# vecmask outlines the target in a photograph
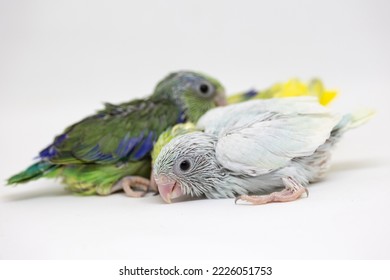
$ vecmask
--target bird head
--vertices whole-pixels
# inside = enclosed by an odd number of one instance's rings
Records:
[[[162,148],[174,138],[178,136],[186,134],[192,132],[199,131],[195,125],[196,124],[194,124],[190,122],[185,122],[187,123],[181,123],[177,124],[174,126],[169,128],[159,135],[159,136],[153,147],[152,154],[151,152],[152,163],[153,165],[157,157],[161,151]]]
[[[172,199],[177,198],[183,195],[198,196],[206,195],[214,190],[216,181],[222,179],[224,175],[218,165],[215,154],[215,144],[217,140],[215,136],[206,134],[201,132],[194,132],[176,137],[165,146],[163,147],[154,164],[153,169],[153,174],[160,194],[166,203],[170,203]]]
[[[224,88],[217,80],[204,74],[188,71],[181,71],[170,74],[157,84],[153,96],[159,98],[166,98],[174,101],[183,111],[187,121],[195,122],[206,112],[210,109],[219,106],[227,105],[227,101]]]

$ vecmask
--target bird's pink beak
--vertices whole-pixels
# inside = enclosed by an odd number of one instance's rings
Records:
[[[228,105],[228,104],[225,92],[224,90],[219,90],[216,95],[214,99],[215,105],[218,106],[224,106]]]
[[[158,189],[161,196],[165,202],[170,203],[171,203],[171,199],[174,199],[183,195],[180,184],[176,181],[164,175],[157,175],[159,176],[155,176],[155,181],[157,184]]]

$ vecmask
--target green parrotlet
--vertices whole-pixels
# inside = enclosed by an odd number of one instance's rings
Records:
[[[180,71],[170,74],[157,84],[153,94],[147,98],[134,100],[117,105],[106,103],[104,109],[66,128],[63,133],[57,136],[51,144],[40,152],[36,163],[8,179],[8,184],[24,183],[44,177],[51,178],[60,177],[70,191],[81,194],[88,195],[94,194],[107,195],[123,189],[127,195],[136,197],[144,195],[150,188],[150,181],[151,159],[150,154],[154,144],[161,133],[176,124],[189,121],[195,122],[207,111],[213,107],[227,104],[223,86],[215,79],[203,74],[187,71]]]

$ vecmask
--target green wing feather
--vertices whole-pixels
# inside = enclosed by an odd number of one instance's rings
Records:
[[[72,164],[87,163],[110,164],[121,162],[136,161],[149,156],[149,151],[153,148],[144,141],[148,141],[152,144],[163,131],[168,127],[176,123],[179,114],[178,109],[175,105],[164,100],[157,101],[151,100],[136,100],[116,106],[106,103],[106,108],[95,115],[87,118],[65,130],[66,138],[61,144],[56,147],[56,155],[49,159],[50,162],[57,164]]]

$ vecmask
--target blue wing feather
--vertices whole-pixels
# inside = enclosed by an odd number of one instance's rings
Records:
[[[136,160],[138,160],[142,158],[152,150],[155,140],[156,142],[156,137],[155,137],[153,132],[150,132],[146,138],[142,140],[144,141],[135,153],[133,157]]]
[[[49,161],[56,164],[71,164],[96,163],[107,164],[128,161],[137,161],[149,155],[158,136],[163,131],[176,123],[185,121],[185,114],[179,110],[175,104],[170,101],[160,100],[156,101],[152,100],[136,100],[131,102],[118,105],[106,105],[106,108],[95,115],[88,117],[73,125],[67,128],[64,133],[56,137],[52,144],[42,150],[39,154],[39,159]],[[158,117],[159,122],[152,122],[148,119],[152,116]],[[133,127],[132,121],[136,122]],[[113,150],[107,150],[108,147]]]

